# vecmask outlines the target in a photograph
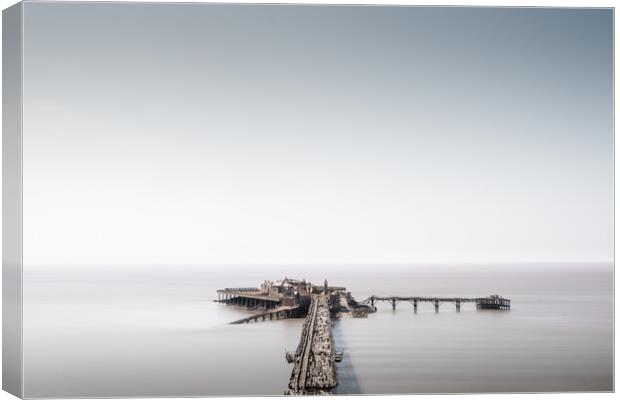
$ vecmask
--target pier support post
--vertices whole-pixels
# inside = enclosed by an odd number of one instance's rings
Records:
[[[417,300],[414,300],[413,305],[414,309],[414,313],[417,313],[417,306],[418,308]]]
[[[392,299],[392,307],[394,311],[396,307],[396,300],[394,299]]]
[[[456,311],[459,312],[460,312],[460,309],[461,305],[459,300],[457,300],[456,303]]]
[[[436,299],[434,300],[435,312],[438,313],[439,309],[439,301]]]

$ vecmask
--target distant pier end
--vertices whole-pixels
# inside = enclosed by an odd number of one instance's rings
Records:
[[[477,309],[502,310],[510,310],[511,303],[510,299],[504,298],[498,295],[491,295],[487,297],[470,298],[460,297],[428,297],[396,296],[379,296],[373,295],[359,303],[369,305],[374,308],[376,303],[381,302],[389,302],[395,311],[397,303],[403,302],[407,302],[413,305],[414,312],[417,312],[419,303],[432,303],[437,313],[439,310],[439,306],[444,303],[454,303],[457,312],[461,310],[461,305],[465,303],[475,303]]]
[[[327,282],[320,286],[301,280],[287,278],[277,281],[265,280],[260,287],[244,287],[228,288],[217,290],[218,297],[217,302],[242,306],[257,313],[230,323],[235,324],[253,321],[302,317],[306,316],[309,307],[311,303],[313,294],[324,293],[344,293],[346,287],[327,286]]]

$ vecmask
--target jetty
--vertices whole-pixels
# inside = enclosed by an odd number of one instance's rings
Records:
[[[488,297],[471,298],[457,297],[450,298],[442,297],[411,297],[389,296],[377,296],[373,295],[361,302],[361,304],[370,304],[371,307],[374,307],[376,302],[390,302],[394,311],[398,302],[407,302],[413,305],[414,312],[417,312],[418,307],[418,303],[433,303],[436,312],[439,312],[439,306],[443,303],[454,303],[457,312],[459,312],[463,303],[475,303],[477,309],[485,309],[506,310],[510,310],[510,300],[497,295],[492,295]]]
[[[297,318],[306,316],[312,300],[312,293],[327,293],[337,295],[342,294],[346,291],[346,287],[312,285],[304,280],[299,280],[286,278],[276,282],[267,280],[259,287],[246,287],[228,288],[217,290],[218,299],[213,301],[228,304],[242,306],[249,310],[258,312],[250,316],[231,322],[231,324],[238,324],[252,321],[256,322],[276,319]]]
[[[434,306],[435,312],[439,312],[440,305],[448,303],[454,305],[457,312],[461,312],[461,305],[468,303],[474,304],[477,310],[492,310],[503,311],[510,310],[511,300],[494,294],[486,297],[440,297],[418,296],[383,296],[373,295],[361,301],[357,301],[345,287],[328,285],[326,280],[323,285],[314,285],[304,280],[299,280],[286,278],[277,282],[266,280],[258,287],[244,287],[228,288],[217,290],[218,299],[214,301],[230,305],[243,307],[254,313],[248,316],[231,322],[235,324],[292,318],[305,318],[299,343],[295,352],[285,352],[285,359],[294,365],[285,394],[294,395],[319,394],[332,394],[339,383],[336,365],[343,357],[343,352],[336,350],[332,327],[332,319],[342,317],[364,318],[377,311],[376,305],[380,302],[387,302],[395,310],[398,303],[404,302],[412,305],[416,314],[420,303],[429,303]]]
[[[329,299],[328,294],[312,295],[312,301],[305,321],[302,330],[300,342],[293,358],[294,366],[289,382],[287,394],[295,395],[314,394],[329,394],[338,384],[338,379],[336,371],[336,355],[331,324]]]
[[[283,306],[281,307],[277,307],[273,309],[269,309],[265,311],[231,322],[229,324],[236,324],[247,323],[251,321],[258,322],[260,318],[264,321],[268,318],[270,319],[268,320],[290,318],[298,315],[299,310],[299,306]]]

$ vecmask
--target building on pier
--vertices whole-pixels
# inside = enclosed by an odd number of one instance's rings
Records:
[[[299,280],[286,277],[282,280],[275,281],[269,280],[265,280],[260,286],[260,288],[229,288],[218,290],[218,301],[228,303],[239,304],[251,308],[262,307],[266,308],[285,307],[307,307],[311,300],[311,295],[314,290],[313,285],[304,279]]]

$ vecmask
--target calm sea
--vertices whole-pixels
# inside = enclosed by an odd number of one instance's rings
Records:
[[[213,302],[218,287],[257,286],[265,279],[302,278],[321,284],[325,278],[332,285],[346,286],[359,301],[371,295],[476,296],[499,294],[512,300],[511,312],[477,311],[473,305],[464,305],[458,314],[450,303],[442,305],[437,315],[431,304],[421,304],[416,315],[409,303],[400,303],[394,312],[389,304],[379,304],[378,312],[365,319],[342,318],[335,323],[336,347],[346,355],[338,370],[342,382],[337,392],[366,394],[555,391],[609,391],[613,389],[613,265],[534,265],[522,265],[303,266],[149,267],[27,267],[24,276],[24,364],[26,397],[281,395],[285,390],[291,370],[284,357],[285,349],[293,350],[298,343],[303,319],[272,321],[228,326],[228,322],[249,314],[242,309]]]

